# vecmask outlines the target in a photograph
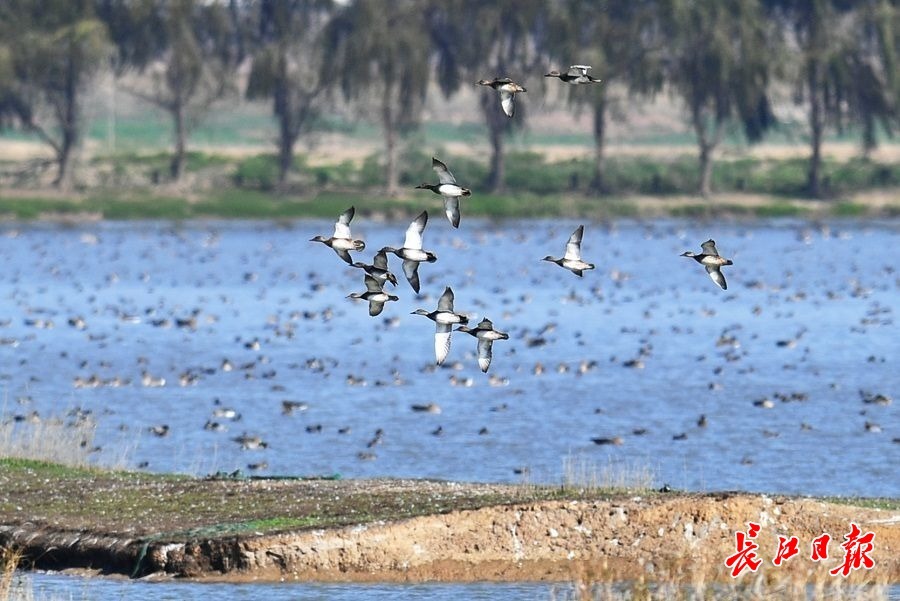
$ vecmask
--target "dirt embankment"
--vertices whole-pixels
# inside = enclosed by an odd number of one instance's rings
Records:
[[[644,574],[655,580],[686,582],[729,578],[723,561],[735,551],[735,532],[754,522],[760,525],[758,557],[763,560],[760,571],[790,574],[802,578],[840,578],[826,573],[841,563],[845,551],[840,547],[853,522],[865,532],[874,531],[873,569],[853,572],[850,580],[885,583],[900,583],[900,511],[868,509],[813,500],[740,494],[736,495],[672,495],[604,501],[549,501],[457,511],[402,520],[326,529],[213,538],[190,538],[185,541],[134,539],[62,531],[25,524],[0,527],[0,544],[15,544],[42,567],[90,567],[121,574],[165,573],[177,576],[244,580],[413,581],[571,580],[576,579],[617,580]],[[799,537],[799,553],[780,567],[773,567],[779,535]],[[812,540],[824,533],[830,533],[829,560],[815,564],[810,557]]]

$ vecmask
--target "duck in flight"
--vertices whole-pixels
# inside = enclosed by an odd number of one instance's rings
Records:
[[[427,189],[439,194],[443,197],[446,216],[454,228],[458,228],[460,223],[459,200],[459,196],[471,196],[471,191],[458,185],[455,178],[444,163],[433,157],[432,160],[432,167],[439,177],[439,184],[430,184],[424,183],[415,187],[418,189]]]
[[[350,223],[355,215],[355,208],[351,206],[339,216],[338,220],[335,224],[334,233],[329,239],[319,235],[313,238],[309,241],[314,241],[321,242],[333,249],[338,256],[347,263],[352,265],[353,261],[348,251],[361,251],[365,249],[365,243],[361,240],[353,240],[350,228]]]
[[[403,271],[413,290],[418,294],[420,289],[420,282],[418,274],[418,267],[421,262],[434,262],[438,259],[434,253],[423,250],[423,244],[422,235],[427,223],[428,217],[427,211],[423,211],[410,225],[407,229],[403,248],[383,247],[380,252],[389,252],[395,254],[403,260]]]
[[[484,374],[488,371],[492,358],[492,345],[495,340],[505,340],[509,338],[508,334],[495,329],[492,323],[489,319],[485,318],[474,328],[470,328],[464,325],[457,328],[457,331],[465,332],[477,338],[477,353],[479,366]]]
[[[725,278],[721,271],[721,266],[726,266],[733,265],[733,262],[720,256],[716,248],[714,240],[710,239],[700,245],[703,251],[701,254],[696,254],[691,251],[684,252],[680,256],[692,258],[696,261],[704,266],[711,279],[723,290],[727,290],[727,283]]]
[[[496,78],[492,80],[483,79],[477,82],[480,85],[490,87],[499,92],[501,107],[503,111],[508,117],[512,118],[515,111],[515,94],[528,91],[526,89],[508,78]]]
[[[450,287],[446,287],[438,302],[437,310],[429,312],[423,309],[418,309],[411,314],[426,316],[436,323],[435,344],[435,355],[437,365],[442,364],[448,355],[450,349],[452,324],[468,324],[468,319],[465,315],[454,312],[454,293]]]
[[[399,300],[398,296],[392,295],[384,292],[382,285],[379,281],[367,273],[364,277],[367,290],[363,293],[351,293],[348,298],[364,300],[368,301],[369,305],[369,315],[373,317],[379,315],[382,311],[386,302]]]
[[[581,245],[583,236],[584,226],[580,225],[571,235],[567,241],[565,255],[559,259],[548,255],[543,260],[555,263],[566,269],[570,270],[577,276],[582,277],[584,270],[590,270],[595,268],[594,264],[588,263],[582,260],[581,255]]]
[[[384,250],[380,250],[375,256],[372,264],[367,264],[360,262],[355,262],[350,265],[353,267],[363,269],[365,273],[371,276],[380,282],[382,286],[387,282],[389,282],[396,286],[398,281],[395,275],[388,270],[388,265],[387,256]]]
[[[585,65],[572,65],[565,73],[561,73],[557,70],[553,70],[546,74],[545,77],[555,77],[569,84],[580,84],[599,83],[602,79],[595,78],[587,73],[593,67]]]

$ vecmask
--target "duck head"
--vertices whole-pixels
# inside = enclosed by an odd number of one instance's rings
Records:
[[[559,71],[555,70],[551,70],[549,73],[545,74],[545,77],[560,77],[561,73]]]
[[[680,256],[684,257],[693,258],[696,256],[694,252],[690,251],[684,251]]]
[[[477,85],[488,86],[492,86],[493,82],[489,80],[483,79],[482,79],[477,82]]]
[[[320,235],[318,235],[313,238],[309,240],[312,241],[321,242],[326,244],[328,243],[328,239]]]
[[[365,298],[364,297],[364,293],[352,293],[346,296],[346,298],[357,299],[357,300]]]
[[[439,184],[432,184],[424,183],[415,187],[415,189],[427,189],[432,191],[433,192],[438,193]]]
[[[426,317],[430,315],[430,312],[420,308],[421,309],[417,309],[414,311],[410,313],[413,315],[417,315],[426,316]]]
[[[549,255],[547,256],[545,256],[542,260],[544,261],[555,262],[553,263],[557,262],[557,259]]]
[[[396,254],[398,253],[398,249],[391,247],[388,246],[381,248],[379,252],[390,253]]]
[[[469,326],[462,325],[458,327],[457,327],[455,331],[459,332],[470,333],[470,335],[473,331],[472,328],[467,327]]]

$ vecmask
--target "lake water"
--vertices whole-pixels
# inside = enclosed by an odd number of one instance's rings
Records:
[[[586,223],[582,254],[598,268],[579,278],[541,257],[561,254],[576,221],[487,222],[467,218],[457,231],[435,214],[423,237],[439,261],[421,266],[422,296],[416,298],[392,254],[400,301],[387,304],[381,316],[370,318],[365,304],[344,297],[365,290],[361,270],[349,268],[326,246],[308,241],[316,233],[331,234],[332,223],[313,221],[279,224],[237,222],[4,225],[0,231],[0,379],[4,415],[59,416],[79,408],[97,422],[97,461],[153,470],[203,474],[265,464],[258,474],[424,477],[459,480],[561,482],[567,458],[588,471],[653,472],[655,484],[693,490],[726,489],[824,495],[900,496],[900,418],[897,404],[865,403],[878,394],[898,398],[900,338],[894,312],[900,305],[900,223],[709,222]],[[434,369],[433,321],[409,313],[419,307],[432,310],[446,285],[454,289],[457,309],[477,321],[486,316],[511,339],[496,342],[489,375],[478,371],[473,337],[455,332],[446,366]],[[730,289],[720,291],[696,262],[677,255],[711,237],[735,264],[724,269]],[[375,223],[357,216],[353,232],[367,241],[366,262],[383,245],[401,246],[407,223]],[[266,440],[268,449],[245,450],[231,439],[246,433]],[[306,403],[307,409],[283,414],[284,400]],[[415,412],[411,405],[438,404],[441,413]],[[241,419],[213,415],[215,409],[233,409]],[[616,438],[620,445],[595,445],[592,438]],[[143,372],[166,385],[143,386]],[[169,426],[165,437],[152,433],[154,426]],[[224,431],[203,429],[215,421]]]
[[[35,413],[44,420],[79,410],[97,423],[95,461],[153,470],[204,474],[220,470],[263,474],[419,477],[487,481],[561,482],[565,462],[575,463],[586,481],[609,469],[613,478],[651,471],[655,484],[693,490],[726,489],[824,495],[900,496],[900,420],[896,404],[865,403],[879,394],[894,398],[900,393],[899,340],[894,311],[900,306],[900,223],[700,223],[672,222],[586,224],[583,253],[597,268],[580,279],[540,257],[561,254],[576,221],[491,222],[466,219],[458,232],[436,216],[425,231],[425,247],[439,255],[437,263],[421,265],[422,297],[415,297],[394,259],[400,297],[375,318],[346,294],[364,290],[362,272],[345,266],[328,247],[307,241],[316,233],[331,234],[331,223],[310,221],[282,224],[226,222],[1,226],[0,237],[0,380],[4,418]],[[487,584],[406,586],[157,584],[90,580],[39,573],[32,582],[38,598],[160,598],[383,599],[407,598],[528,599],[571,598],[570,588],[534,584]],[[409,313],[419,307],[431,310],[447,284],[456,292],[456,309],[477,320],[486,315],[511,338],[496,343],[489,376],[477,368],[474,338],[457,332],[445,368],[434,369],[432,321]],[[677,256],[711,237],[735,264],[725,269],[730,289],[719,290],[696,262]],[[407,223],[373,223],[357,217],[353,230],[367,240],[366,261],[383,245],[400,246]],[[246,451],[232,439],[244,433],[264,438],[268,448]],[[283,414],[284,400],[305,403],[306,409]],[[437,404],[441,413],[415,412],[411,406]],[[616,438],[620,445],[595,445],[592,438]],[[213,413],[224,408],[240,413],[240,420]],[[166,385],[144,386],[143,372]],[[168,425],[165,437],[149,429]],[[224,431],[203,428],[216,421]]]

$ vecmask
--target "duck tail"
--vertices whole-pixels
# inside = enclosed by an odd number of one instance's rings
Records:
[[[467,196],[465,197],[471,196],[471,190],[464,188],[463,188],[462,192],[462,196]]]
[[[725,265],[733,265],[733,261],[731,260],[726,260],[724,264]]]

